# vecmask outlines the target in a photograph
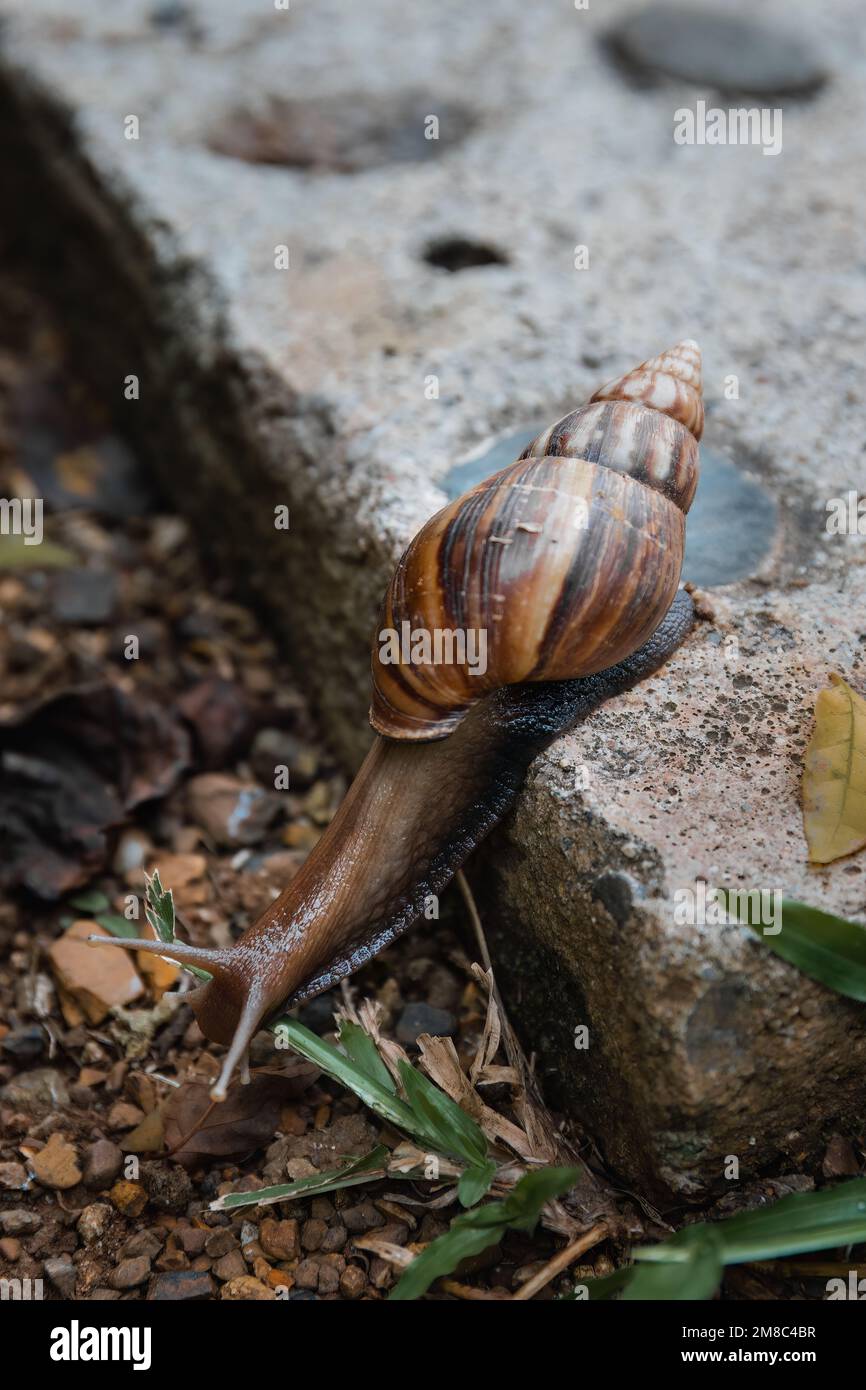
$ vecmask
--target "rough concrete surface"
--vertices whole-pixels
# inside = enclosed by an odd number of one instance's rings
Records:
[[[516,814],[485,852],[483,909],[511,1007],[544,1072],[628,1181],[686,1195],[721,1181],[723,1155],[738,1154],[744,1176],[803,1155],[835,1128],[863,1120],[866,1015],[772,957],[742,929],[675,925],[672,896],[697,881],[774,888],[853,917],[866,912],[863,857],[810,871],[801,826],[798,783],[815,694],[833,668],[866,687],[865,539],[826,534],[826,500],[863,486],[866,275],[866,183],[858,176],[866,117],[865,58],[855,0],[762,5],[763,23],[805,31],[830,79],[811,100],[785,101],[783,152],[768,157],[756,146],[679,146],[672,140],[676,108],[730,100],[681,80],[637,81],[619,68],[599,42],[631,6],[498,5],[302,2],[278,12],[265,0],[214,0],[172,7],[91,0],[8,0],[0,97],[10,205],[30,231],[33,262],[81,327],[81,359],[118,400],[120,418],[144,440],[162,480],[212,553],[268,604],[277,630],[298,657],[334,744],[351,763],[367,743],[368,637],[389,568],[410,536],[443,501],[436,481],[491,436],[562,414],[606,379],[687,335],[705,348],[706,442],[758,479],[777,503],[781,523],[755,576],[710,594],[713,612],[663,674],[610,706],[538,761]],[[337,173],[338,130],[356,121],[357,169]],[[417,140],[418,112],[442,115],[439,143]],[[291,506],[291,532],[273,530],[273,505]],[[141,376],[141,400],[122,401],[126,374]],[[590,1024],[590,1049],[572,1047],[577,1024]],[[290,269],[274,269],[276,246],[289,247]],[[575,246],[588,247],[589,269],[574,269]],[[128,115],[139,117],[139,140],[123,137]],[[439,399],[424,396],[429,376],[439,377]]]

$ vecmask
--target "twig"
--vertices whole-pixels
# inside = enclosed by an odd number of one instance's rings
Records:
[[[524,1284],[512,1297],[512,1301],[525,1301],[530,1299],[555,1277],[563,1271],[588,1249],[599,1243],[611,1233],[606,1223],[600,1223],[574,1241],[556,1255],[535,1275]]]
[[[456,1280],[442,1278],[439,1282],[438,1288],[442,1291],[450,1294],[454,1297],[469,1301],[511,1301],[508,1294],[500,1291],[479,1289],[464,1284]]]
[[[492,971],[492,964],[483,927],[472,890],[461,867],[457,872],[455,878],[467,909],[472,924],[482,961],[486,971]],[[497,989],[497,1003],[501,1010],[501,1001],[498,997]]]

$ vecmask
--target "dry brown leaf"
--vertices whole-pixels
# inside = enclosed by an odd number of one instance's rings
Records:
[[[162,1111],[158,1106],[146,1115],[140,1123],[124,1137],[121,1146],[125,1152],[134,1153],[155,1153],[162,1150],[164,1143],[164,1129]]]
[[[830,676],[832,686],[818,693],[815,711],[815,728],[806,751],[802,785],[804,828],[812,862],[823,865],[866,846],[866,701],[835,673]]]
[[[504,1142],[524,1159],[532,1159],[531,1145],[526,1134],[510,1121],[486,1105],[462,1070],[452,1039],[422,1034],[417,1040],[420,1053],[420,1065],[430,1078],[469,1114],[479,1125],[487,1137],[494,1142]]]
[[[290,1059],[281,1070],[262,1069],[255,1072],[249,1084],[235,1083],[223,1103],[214,1104],[210,1098],[208,1085],[202,1082],[188,1082],[172,1093],[165,1106],[163,1117],[166,1144],[176,1161],[192,1166],[203,1158],[217,1156],[226,1157],[246,1154],[272,1138],[278,1125],[281,1109],[286,1102],[301,1095],[318,1077],[319,1069],[300,1058]]]

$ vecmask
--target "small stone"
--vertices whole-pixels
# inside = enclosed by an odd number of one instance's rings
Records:
[[[293,1219],[277,1220],[266,1217],[260,1224],[259,1241],[265,1254],[276,1260],[289,1261],[296,1259],[300,1253],[299,1228],[298,1221]]]
[[[250,753],[250,763],[257,778],[266,787],[273,789],[277,768],[288,768],[290,789],[295,790],[309,786],[315,780],[319,761],[315,750],[287,731],[273,728],[263,728],[256,735]]]
[[[303,1249],[312,1252],[319,1250],[327,1232],[327,1226],[324,1221],[313,1218],[305,1222],[301,1234],[301,1242]]]
[[[26,1185],[28,1180],[25,1168],[18,1162],[11,1161],[0,1163],[0,1187],[9,1190],[23,1189]]]
[[[188,805],[193,819],[200,824],[220,847],[233,847],[258,844],[279,811],[280,801],[276,794],[266,793],[258,786],[224,774],[208,773],[191,779],[187,786]]]
[[[100,626],[110,621],[117,601],[117,583],[112,571],[80,568],[67,568],[58,572],[53,583],[52,612],[58,622],[69,625]]]
[[[164,1236],[154,1229],[137,1231],[125,1241],[120,1252],[122,1258],[126,1260],[143,1257],[153,1261],[160,1252],[164,1241]]]
[[[246,1220],[242,1222],[239,1238],[240,1244],[242,1248],[247,1246],[253,1242],[257,1242],[259,1237],[258,1227],[253,1223]]]
[[[0,1090],[0,1097],[14,1107],[28,1113],[44,1108],[59,1109],[69,1104],[69,1095],[65,1080],[58,1071],[52,1068],[38,1068],[15,1077]]]
[[[851,1141],[836,1133],[829,1141],[822,1162],[822,1172],[825,1177],[830,1178],[850,1177],[859,1175],[861,1170]]]
[[[129,1102],[119,1100],[112,1105],[107,1117],[107,1126],[112,1130],[131,1130],[144,1119],[143,1111]]]
[[[71,1299],[75,1296],[77,1272],[68,1255],[63,1255],[50,1258],[44,1261],[43,1268],[47,1277],[64,1299]]]
[[[193,1227],[181,1229],[177,1234],[185,1254],[193,1258],[201,1254],[204,1250],[208,1234],[206,1230]]]
[[[308,1258],[300,1261],[294,1273],[298,1287],[303,1289],[314,1290],[318,1289],[320,1268],[318,1261]]]
[[[367,1286],[367,1280],[363,1270],[357,1266],[351,1264],[341,1275],[339,1281],[339,1288],[344,1297],[351,1300],[358,1299],[363,1293]]]
[[[348,1231],[354,1234],[365,1233],[370,1230],[378,1228],[385,1224],[385,1220],[370,1200],[366,1200],[356,1205],[345,1209],[341,1213],[341,1220]]]
[[[220,1298],[228,1300],[261,1301],[276,1300],[275,1292],[253,1276],[245,1274],[226,1282],[220,1291]]]
[[[323,1253],[328,1253],[339,1252],[343,1250],[348,1238],[348,1233],[345,1227],[340,1224],[336,1224],[328,1229],[323,1240],[320,1248]]]
[[[214,1263],[212,1272],[220,1280],[224,1282],[247,1275],[246,1263],[240,1250],[235,1249],[224,1255]]]
[[[147,1205],[147,1193],[140,1183],[122,1179],[112,1186],[109,1195],[113,1204],[122,1215],[129,1217],[138,1217]]]
[[[284,843],[291,849],[308,851],[312,849],[321,837],[321,831],[315,827],[296,820],[285,827],[282,837]]]
[[[186,1270],[190,1268],[190,1259],[181,1249],[167,1247],[155,1260],[155,1268],[161,1272],[170,1272]]]
[[[151,1261],[147,1258],[143,1256],[136,1258],[123,1260],[111,1273],[108,1280],[110,1287],[119,1290],[125,1290],[133,1288],[145,1282],[150,1275]]]
[[[159,1210],[173,1212],[184,1211],[192,1196],[192,1185],[188,1174],[180,1165],[153,1161],[141,1164],[141,1180],[144,1185],[151,1203]]]
[[[82,1180],[82,1173],[79,1167],[75,1147],[56,1131],[50,1137],[44,1148],[30,1159],[30,1165],[38,1181],[44,1186],[64,1191],[75,1186]]]
[[[14,1029],[2,1039],[2,1050],[19,1063],[27,1063],[37,1060],[45,1050],[46,1042],[46,1036],[42,1027],[38,1023]]]
[[[91,1190],[98,1191],[106,1189],[113,1183],[120,1173],[123,1161],[123,1153],[119,1147],[107,1139],[100,1139],[89,1145],[84,1151],[82,1168],[84,1185]]]
[[[39,1229],[41,1224],[39,1215],[35,1212],[22,1208],[0,1211],[0,1230],[6,1235],[14,1236],[31,1234]]]
[[[610,37],[614,47],[626,59],[650,71],[657,71],[696,84],[709,84],[724,92],[762,95],[803,94],[815,92],[827,79],[818,58],[816,46],[805,42],[779,25],[762,25],[747,18],[714,11],[697,11],[674,5],[656,3],[629,15]]]
[[[110,1226],[112,1218],[111,1208],[105,1203],[91,1203],[83,1209],[78,1219],[77,1229],[82,1241],[86,1245],[91,1245],[103,1237]]]
[[[110,934],[93,921],[77,921],[71,925],[60,939],[52,943],[49,953],[58,982],[80,1007],[91,1025],[104,1021],[112,1007],[127,1005],[144,993],[144,987],[128,952],[114,948],[88,945],[87,937],[100,934],[110,940]]]
[[[147,834],[135,826],[123,831],[118,840],[112,862],[113,871],[123,879],[129,873],[142,869],[153,851],[153,843]]]
[[[159,1274],[153,1281],[148,1297],[154,1301],[188,1301],[213,1298],[215,1290],[214,1282],[209,1273],[202,1271],[181,1271]]]
[[[207,1237],[204,1246],[206,1253],[213,1258],[219,1258],[237,1249],[238,1242],[236,1237],[229,1227],[224,1227],[211,1232]]]
[[[397,1039],[402,1043],[416,1043],[420,1034],[429,1034],[433,1036],[454,1036],[458,1030],[454,1015],[443,1009],[435,1008],[423,1003],[412,1003],[405,1007],[399,1019],[396,1029]]]
[[[21,1253],[21,1244],[19,1240],[13,1237],[2,1237],[0,1240],[0,1256],[9,1261],[13,1262],[19,1258]]]

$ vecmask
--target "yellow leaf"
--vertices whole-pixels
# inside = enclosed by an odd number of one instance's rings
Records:
[[[812,862],[824,864],[851,853],[866,845],[866,701],[839,676],[831,674],[832,687],[819,692],[816,703],[816,724],[805,758],[803,778],[803,802],[804,828]]]

